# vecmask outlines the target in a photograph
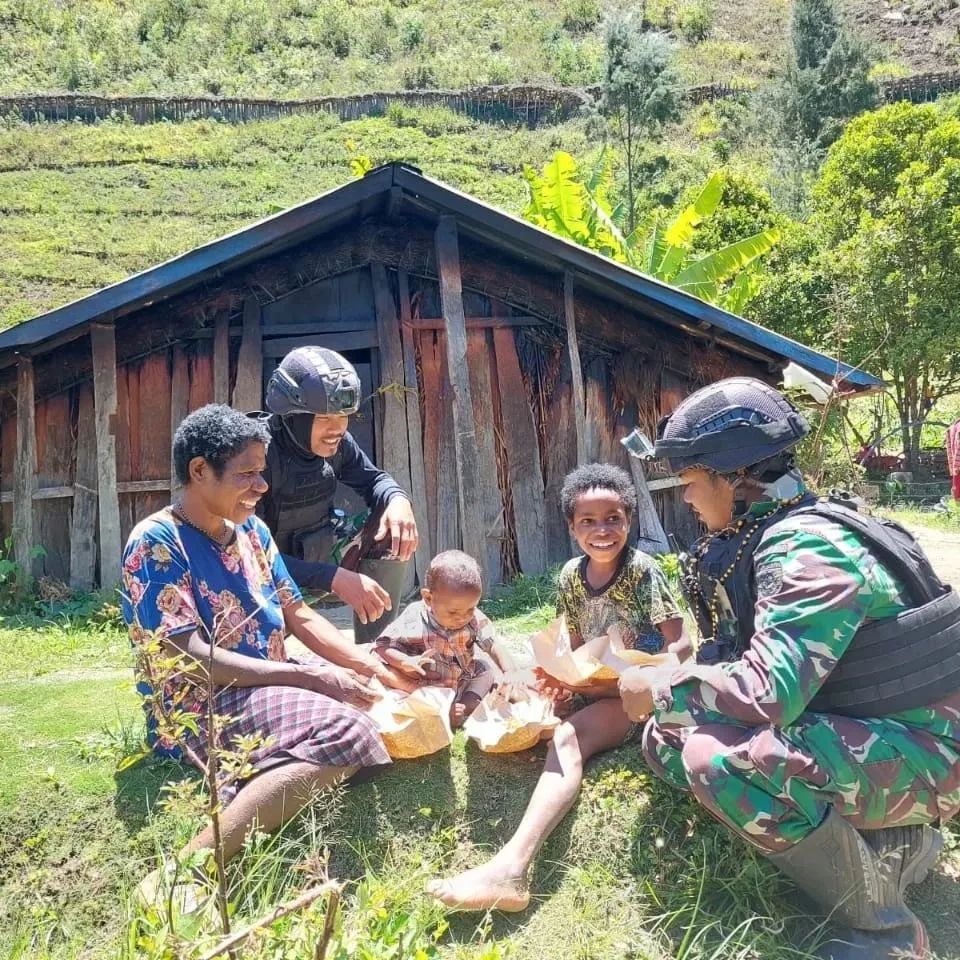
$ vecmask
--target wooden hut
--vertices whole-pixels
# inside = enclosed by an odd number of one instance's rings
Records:
[[[436,551],[459,545],[481,559],[490,584],[569,557],[570,543],[557,501],[562,479],[580,458],[627,463],[620,439],[638,424],[648,431],[691,390],[720,377],[740,373],[775,379],[790,359],[827,379],[839,374],[854,388],[874,388],[875,378],[505,214],[398,162],[0,334],[0,497],[3,534],[12,536],[18,561],[79,588],[116,582],[122,545],[134,523],[170,500],[172,431],[188,411],[213,400],[244,409],[261,408],[265,381],[284,353],[301,344],[320,344],[343,352],[356,364],[368,397],[352,429],[366,450],[411,493],[423,535],[418,565]],[[649,482],[663,525],[682,543],[690,542],[696,527],[669,478]]]

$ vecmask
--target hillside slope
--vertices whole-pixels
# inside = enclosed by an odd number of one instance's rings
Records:
[[[559,145],[581,155],[591,148],[578,124],[535,131],[482,125],[443,110],[392,112],[391,117],[343,123],[325,114],[233,126],[208,121],[140,126],[110,122],[91,126],[68,124],[0,126],[0,329],[67,302],[351,179],[347,141],[351,141],[375,163],[398,159],[421,166],[425,172],[505,209],[518,210],[524,198],[521,163],[542,164]]]
[[[292,97],[410,88],[455,88],[516,82],[587,85],[598,81],[602,66],[601,19],[612,0],[462,0],[455,4],[432,0],[227,0],[0,0],[0,94],[69,89],[99,93]],[[653,26],[671,31],[681,43],[680,65],[691,84],[725,80],[754,86],[772,75],[782,58],[790,0],[646,0],[646,16]],[[860,32],[881,44],[881,56],[896,73],[957,66],[958,0],[842,0]]]

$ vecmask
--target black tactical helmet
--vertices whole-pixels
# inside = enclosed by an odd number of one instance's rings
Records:
[[[673,413],[660,421],[654,455],[667,460],[672,471],[676,472],[695,467],[703,467],[721,473],[729,473],[764,462],[795,446],[810,431],[807,422],[781,393],[760,380],[735,376],[704,387],[683,400]]]
[[[265,403],[270,412],[284,417],[293,414],[329,415],[334,414],[350,415],[356,412],[359,406],[361,389],[358,376],[353,366],[341,355],[331,350],[316,346],[308,346],[295,349],[286,355],[268,381]]]

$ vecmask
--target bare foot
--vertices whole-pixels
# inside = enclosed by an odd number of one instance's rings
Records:
[[[494,860],[482,866],[466,871],[454,877],[432,880],[426,886],[427,893],[439,900],[451,909],[465,911],[482,911],[494,909],[506,912],[519,912],[525,910],[529,904],[530,896],[524,876],[500,866]]]

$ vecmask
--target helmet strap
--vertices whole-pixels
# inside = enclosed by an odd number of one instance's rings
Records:
[[[295,413],[281,417],[284,430],[291,441],[296,446],[304,453],[310,456],[314,456],[311,446],[311,437],[314,415],[307,413]]]

